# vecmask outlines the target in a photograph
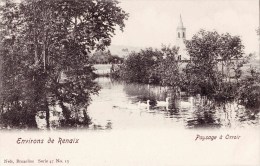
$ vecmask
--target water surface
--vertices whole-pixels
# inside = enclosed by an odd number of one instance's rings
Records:
[[[88,113],[93,122],[92,127],[102,129],[141,129],[170,128],[230,128],[259,127],[260,125],[259,110],[253,110],[247,109],[235,102],[220,103],[216,103],[199,96],[190,96],[182,93],[180,97],[175,97],[171,90],[169,88],[139,84],[126,84],[128,83],[114,81],[109,78],[101,77],[96,80],[102,88],[98,96],[92,96],[93,102],[88,108]],[[169,97],[169,104],[165,103],[167,97]],[[145,103],[150,99],[149,106]]]

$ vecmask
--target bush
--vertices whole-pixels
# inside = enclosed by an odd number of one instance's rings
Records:
[[[250,75],[240,81],[239,92],[239,98],[240,104],[242,104],[249,108],[259,108],[260,106],[260,74],[259,70],[255,69],[250,69],[249,71]]]
[[[175,86],[179,82],[180,76],[179,77],[178,63],[176,57],[178,50],[176,47],[169,47],[163,46],[161,50],[154,49],[150,48],[143,50],[139,52],[132,52],[118,69],[113,71],[111,75],[114,78],[119,78],[128,82],[145,83],[154,84],[158,84],[164,86]]]
[[[162,52],[158,50],[153,50],[152,48],[148,48],[137,53],[135,52],[130,53],[130,54],[124,62],[121,67],[119,72],[120,78],[128,82],[147,83],[151,83],[152,74],[155,66],[163,56]]]

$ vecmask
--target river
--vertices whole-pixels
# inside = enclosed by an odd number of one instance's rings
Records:
[[[260,115],[259,110],[253,110],[247,109],[240,105],[234,102],[222,103],[215,103],[199,96],[188,96],[184,94],[177,98],[172,99],[169,89],[157,86],[153,86],[137,84],[129,84],[112,80],[106,77],[101,77],[96,79],[96,80],[102,88],[98,95],[92,97],[92,102],[88,108],[88,113],[92,121],[92,128],[97,129],[135,129],[174,128],[185,128],[189,129],[198,128],[231,128],[260,127]],[[145,103],[150,99],[149,106]],[[166,97],[170,97],[168,102],[166,102]]]

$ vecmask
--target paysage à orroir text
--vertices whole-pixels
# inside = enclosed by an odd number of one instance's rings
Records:
[[[211,135],[213,136],[207,135],[201,135],[197,134],[195,140],[196,141],[207,141],[222,140],[237,140],[241,139],[241,136],[239,135],[232,135],[228,134],[216,136],[217,135]]]

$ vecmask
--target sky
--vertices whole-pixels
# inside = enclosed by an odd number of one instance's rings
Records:
[[[139,47],[155,47],[160,48],[162,44],[169,44],[174,45],[176,42],[176,31],[179,21],[180,13],[182,17],[183,23],[186,28],[187,39],[191,39],[193,35],[201,29],[209,30],[210,31],[215,30],[220,33],[224,33],[228,32],[232,35],[236,35],[240,36],[245,47],[245,52],[248,53],[258,52],[259,48],[259,39],[255,30],[259,27],[259,4],[258,0],[159,0],[120,0],[120,5],[129,15],[129,19],[125,22],[126,26],[123,33],[118,29],[112,40],[112,45],[119,45]]]
[[[186,33],[187,39],[191,39],[193,35],[197,33],[201,29],[209,30],[210,31],[215,30],[220,33],[224,33],[228,32],[232,35],[236,35],[240,36],[245,47],[245,53],[253,53],[259,51],[259,38],[257,35],[256,30],[259,26],[259,4],[258,0],[117,0],[120,2],[119,6],[129,14],[129,19],[125,22],[126,26],[123,33],[117,28],[116,34],[112,39],[112,45],[139,47],[153,47],[160,48],[162,44],[176,45],[176,31],[179,21],[180,14],[181,14],[184,26],[186,27]],[[0,3],[4,1],[6,0],[0,0]]]

